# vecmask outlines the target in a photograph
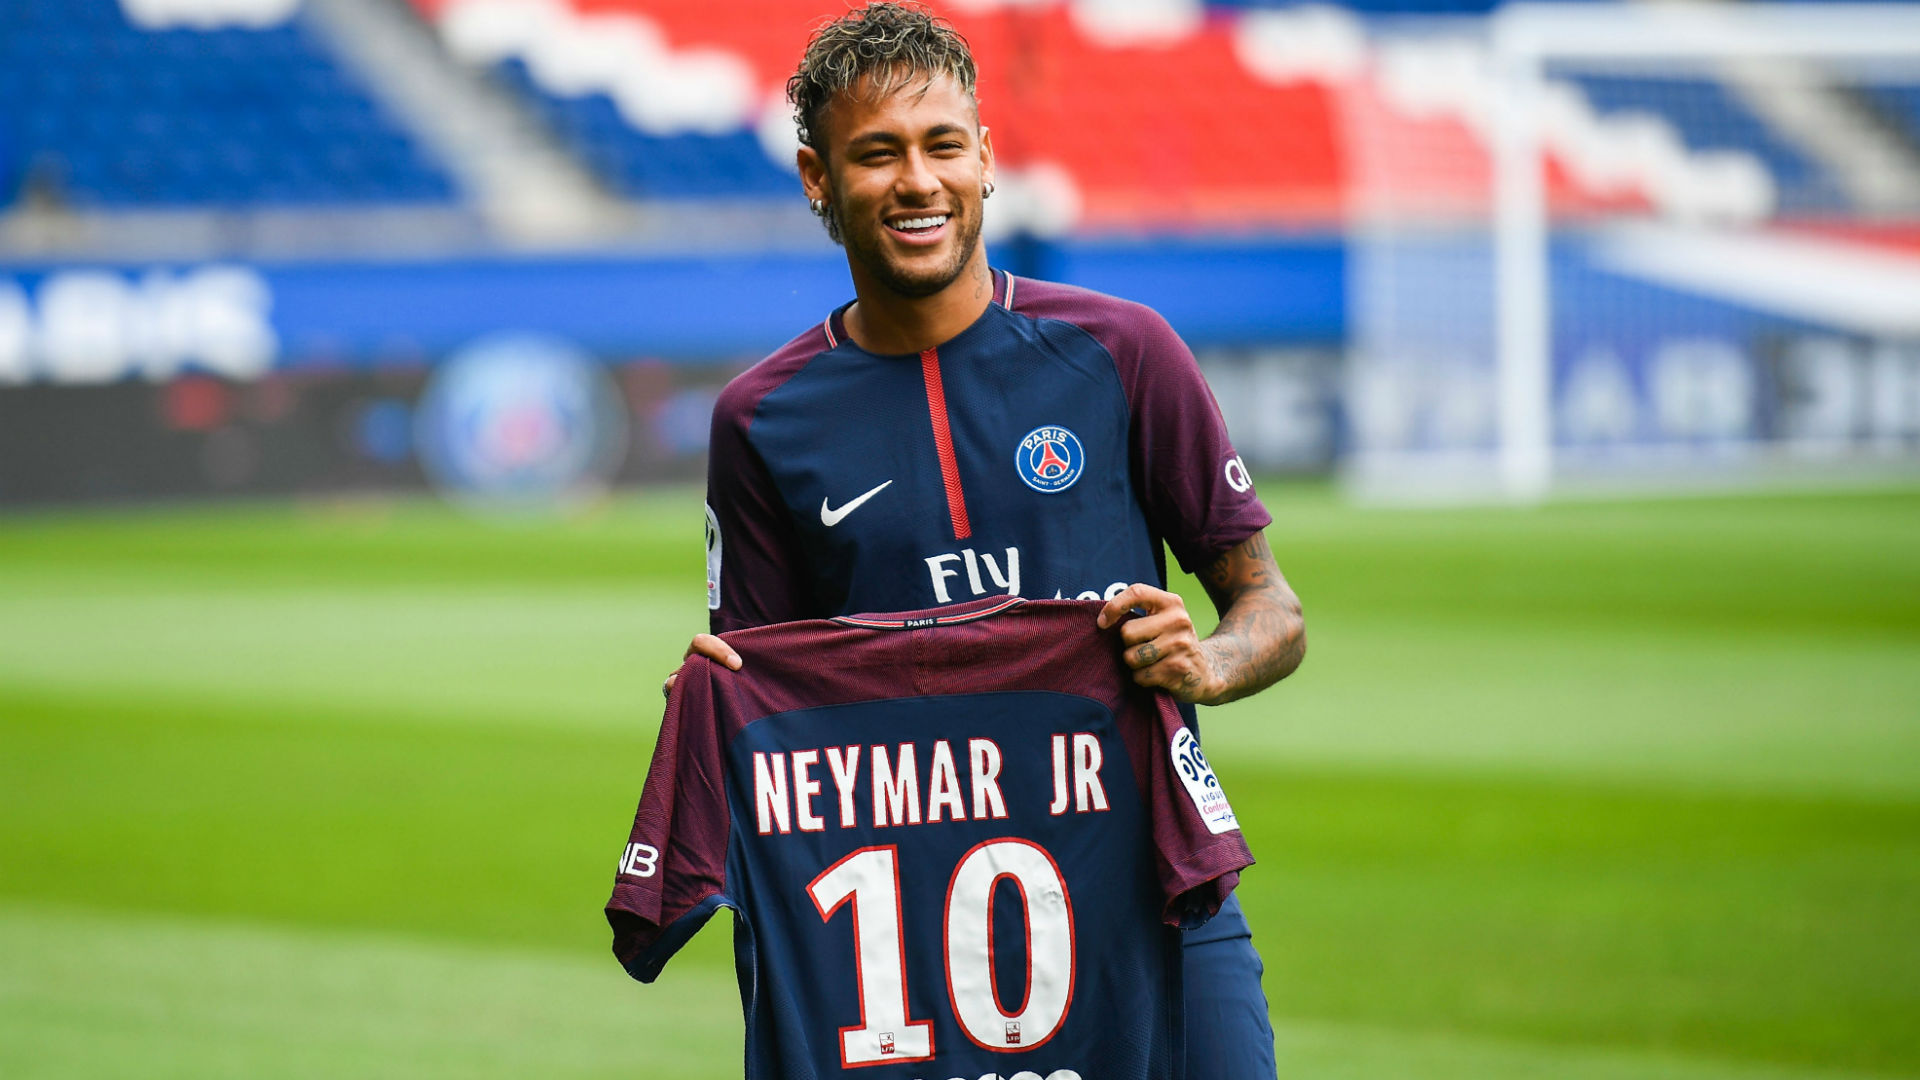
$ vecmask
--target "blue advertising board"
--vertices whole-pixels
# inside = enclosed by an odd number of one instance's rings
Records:
[[[481,337],[510,333],[546,335],[608,358],[648,357],[675,362],[735,361],[766,354],[853,295],[842,252],[826,247],[818,252],[697,257],[499,256],[430,260],[0,266],[0,381],[108,382],[127,377],[164,378],[186,370],[246,379],[272,370],[431,364]],[[1022,246],[997,253],[1002,265],[1146,302],[1161,310],[1195,347],[1333,343],[1344,333],[1344,249],[1338,238],[1312,237],[1285,241],[1087,240]]]

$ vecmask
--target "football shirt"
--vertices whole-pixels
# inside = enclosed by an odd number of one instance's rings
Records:
[[[870,354],[846,336],[843,307],[728,384],[715,406],[709,443],[707,556],[710,627],[716,632],[805,618],[936,607],[997,594],[1059,599],[1109,598],[1132,582],[1165,583],[1162,541],[1194,573],[1271,522],[1192,354],[1165,320],[1148,308],[1082,289],[994,272],[994,301],[964,332],[916,356]]]
[[[999,598],[923,612],[778,624],[727,635],[747,663],[739,673],[694,656],[677,678],[608,910],[617,957],[644,982],[721,906],[734,909],[749,1078],[821,1078],[856,1069],[875,1080],[1011,1077],[1068,1080],[1163,1080],[1181,1075],[1180,932],[1213,915],[1252,860],[1224,795],[1170,697],[1134,686],[1111,631],[1095,629],[1096,604]]]

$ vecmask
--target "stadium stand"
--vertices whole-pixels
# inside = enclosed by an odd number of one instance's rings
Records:
[[[982,65],[980,95],[1005,175],[1045,172],[1068,191],[1048,212],[1086,229],[1337,227],[1353,209],[1354,130],[1423,129],[1427,134],[1400,144],[1428,148],[1394,166],[1406,188],[1432,187],[1431,205],[1484,206],[1490,93],[1483,57],[1448,40],[1415,36],[1401,47],[1370,44],[1361,15],[1470,13],[1488,8],[1483,0],[1363,0],[1354,8],[1243,3],[1110,5],[1079,0],[935,5],[969,38]],[[410,0],[460,59],[501,73],[612,188],[636,197],[791,196],[792,135],[780,91],[809,29],[840,9],[816,0],[744,0],[719,7],[679,0]],[[1591,74],[1557,80],[1548,142],[1556,207],[1631,207],[1681,197],[1723,203],[1741,217],[1833,209],[1846,200],[1830,173],[1713,79],[1622,80]],[[1645,154],[1648,124],[1662,129],[1658,168]]]
[[[1365,14],[1426,15],[1483,14],[1498,6],[1499,0],[1345,0],[1342,6]],[[1207,0],[1207,7],[1233,11],[1293,8],[1299,6],[1299,0]]]
[[[1581,74],[1573,78],[1601,115],[1634,111],[1655,114],[1673,126],[1689,149],[1700,151],[1739,150],[1759,156],[1774,179],[1778,208],[1787,214],[1843,208],[1847,200],[1833,177],[1739,103],[1724,84],[1709,78],[1655,78]]]
[[[594,172],[617,193],[634,198],[674,198],[727,196],[766,197],[790,195],[794,187],[793,175],[775,164],[752,131],[738,130],[720,133],[651,134],[622,118],[617,103],[606,93],[597,91],[578,96],[563,96],[544,91],[530,74],[524,61],[516,58],[501,62],[497,75],[532,103],[541,117]]]
[[[1044,4],[991,10],[938,6],[968,36],[982,67],[981,93],[1003,169],[1047,171],[1073,180],[1072,214],[1090,225],[1229,226],[1333,223],[1341,211],[1340,173],[1327,87],[1318,81],[1262,78],[1237,59],[1236,20],[1091,24],[1066,4]],[[791,198],[792,135],[779,94],[810,29],[840,8],[813,0],[750,0],[721,6],[653,0],[413,0],[423,16],[436,23],[454,53],[524,86],[572,140],[584,141],[601,176],[620,189],[646,195],[779,192]],[[775,173],[741,161],[755,156],[735,133],[753,134]],[[667,178],[677,167],[723,178],[721,182],[689,183]],[[740,172],[690,162],[702,153],[725,155]],[[648,155],[673,159],[674,168],[648,164]],[[610,125],[623,121],[639,138],[626,138]]]
[[[1431,205],[1484,203],[1489,93],[1479,59],[1438,38],[1384,45],[1361,27],[1363,15],[1474,13],[1485,0],[1358,0],[1347,7],[1274,5],[1258,0],[1126,5],[1077,0],[935,4],[969,37],[982,64],[981,98],[1001,158],[1004,214],[1037,191],[1023,224],[1044,233],[1067,229],[1333,229],[1349,218],[1358,188],[1356,131],[1396,131],[1396,184],[1432,190]],[[0,207],[31,193],[70,207],[184,206],[205,208],[447,202],[456,196],[450,176],[294,15],[300,0],[10,0],[0,6]],[[810,29],[843,5],[812,0],[402,0],[433,27],[451,55],[486,72],[608,190],[631,200],[793,199],[793,134],[781,90]],[[1682,185],[1767,214],[1833,211],[1847,201],[1831,170],[1713,77],[1629,78],[1571,71],[1556,82],[1548,143],[1556,207],[1659,205],[1674,168],[1642,169],[1645,125],[1658,124],[1677,153],[1726,182]],[[143,9],[277,9],[281,13],[240,25],[155,25]],[[1920,129],[1920,90],[1876,90],[1875,107],[1909,130]]]
[[[448,174],[292,19],[269,25],[148,27],[128,17],[142,6],[109,0],[9,0],[0,6],[0,148],[0,207],[27,196],[74,208],[298,206],[443,203],[456,195]]]
[[[1861,87],[1860,92],[1871,109],[1881,116],[1912,145],[1920,148],[1920,81],[1903,83],[1868,84]]]

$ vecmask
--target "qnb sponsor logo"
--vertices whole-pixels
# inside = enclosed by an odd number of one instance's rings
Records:
[[[1245,494],[1252,488],[1252,479],[1241,456],[1235,455],[1227,460],[1224,466],[1224,475],[1227,483],[1234,491]]]
[[[0,384],[44,380],[66,383],[105,383],[136,375],[162,381],[190,368],[236,379],[251,379],[271,370],[280,346],[269,317],[273,298],[265,280],[250,268],[213,266],[182,272],[155,269],[136,278],[105,270],[71,270],[48,275],[31,291],[20,282],[0,276]]]
[[[656,872],[660,853],[658,849],[650,845],[635,842],[627,845],[620,860],[618,874],[645,878],[652,877]]]
[[[949,1080],[1082,1080],[1080,1072],[1070,1069],[1060,1069],[1044,1075],[1031,1071],[1023,1071],[1008,1075],[993,1073],[984,1074],[978,1078],[962,1077],[954,1077]]]

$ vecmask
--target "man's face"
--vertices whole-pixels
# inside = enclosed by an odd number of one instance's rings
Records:
[[[915,80],[878,98],[867,91],[839,96],[826,108],[822,136],[824,155],[803,147],[799,164],[809,197],[827,199],[835,214],[851,260],[877,283],[904,297],[925,297],[939,292],[957,279],[979,246],[983,184],[992,178],[992,148],[978,122],[974,102],[949,75]]]

